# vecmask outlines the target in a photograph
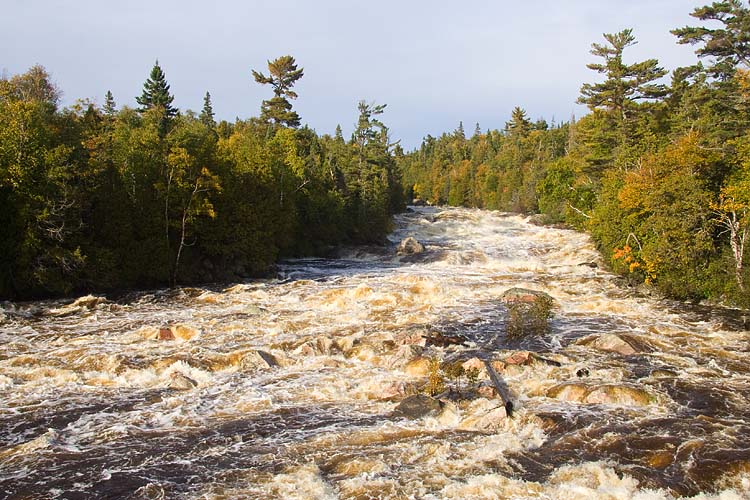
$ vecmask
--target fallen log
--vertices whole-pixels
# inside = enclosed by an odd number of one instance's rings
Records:
[[[492,383],[505,406],[506,414],[510,417],[512,417],[513,411],[513,404],[509,388],[505,382],[497,373],[491,364],[490,361],[485,359],[484,362]]]

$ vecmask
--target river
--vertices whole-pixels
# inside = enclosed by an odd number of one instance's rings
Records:
[[[278,278],[226,286],[142,292],[110,300],[100,298],[1,305],[0,316],[0,498],[281,498],[296,499],[441,498],[654,499],[687,498],[750,499],[750,349],[746,321],[737,311],[687,306],[638,294],[602,268],[599,256],[586,234],[532,225],[522,216],[474,210],[424,207],[397,216],[392,249],[349,249],[337,259],[300,259],[280,265]],[[425,384],[425,360],[469,360],[475,357],[492,361],[515,399],[513,417],[505,417],[502,402],[491,396],[446,402],[440,411],[413,421],[393,413],[399,401]],[[506,337],[507,311],[500,296],[513,286],[546,292],[556,301],[547,333],[521,338]],[[395,255],[394,244],[409,235],[426,244],[426,253],[406,258]],[[465,345],[426,346],[424,336],[460,335]]]

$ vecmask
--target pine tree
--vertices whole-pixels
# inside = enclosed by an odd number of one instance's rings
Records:
[[[628,65],[624,63],[622,57],[624,49],[637,43],[631,29],[626,29],[616,34],[603,34],[609,45],[592,44],[591,54],[605,59],[603,64],[592,63],[587,65],[588,68],[606,76],[606,81],[596,84],[585,84],[580,88],[581,95],[577,101],[582,104],[586,104],[592,109],[603,109],[618,115],[623,121],[627,119],[634,103],[639,100],[652,99],[663,97],[667,92],[666,86],[652,83],[666,74],[665,70],[659,67],[656,58]]]
[[[478,137],[482,135],[482,130],[481,132],[480,124],[477,122],[475,126],[474,137]]]
[[[214,117],[215,115],[212,106],[210,93],[207,91],[204,98],[204,105],[199,117],[201,122],[205,124],[209,128],[213,129],[217,126]]]
[[[157,60],[150,74],[150,76],[144,84],[142,95],[135,100],[141,105],[139,111],[144,112],[157,106],[163,109],[165,118],[169,119],[176,116],[178,110],[172,104],[174,98],[170,93],[170,87],[166,80],[165,75]]]
[[[294,85],[303,75],[304,68],[297,69],[296,61],[292,56],[286,55],[278,58],[273,61],[268,61],[269,77],[252,69],[252,73],[256,82],[264,85],[269,84],[273,87],[274,97],[269,100],[263,101],[261,108],[261,119],[268,121],[272,121],[276,124],[297,128],[300,124],[300,116],[292,110],[292,106],[288,99],[295,99],[299,96],[291,90]]]
[[[691,45],[702,44],[702,48],[695,50],[699,57],[714,57],[709,69],[718,78],[724,78],[733,74],[735,69],[739,64],[750,68],[750,10],[739,0],[724,0],[711,5],[697,8],[690,15],[702,21],[718,21],[724,26],[716,29],[711,29],[704,27],[686,27],[673,30],[670,32],[679,38],[678,43]]]
[[[105,101],[103,109],[106,116],[111,117],[115,115],[117,110],[116,109],[116,104],[113,97],[112,93],[108,90],[105,96]]]

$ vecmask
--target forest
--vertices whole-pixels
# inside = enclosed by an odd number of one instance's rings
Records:
[[[279,258],[324,253],[341,244],[382,244],[390,228],[392,215],[404,207],[403,190],[387,126],[379,119],[386,106],[360,101],[358,122],[350,140],[345,140],[339,127],[333,137],[300,126],[300,118],[290,103],[297,96],[292,87],[304,74],[292,56],[283,56],[268,62],[268,74],[252,71],[254,81],[269,88],[273,95],[261,104],[260,116],[231,123],[215,120],[210,93],[206,92],[202,112],[176,110],[166,76],[157,61],[137,100],[139,108],[117,107],[113,94],[107,92],[102,107],[85,100],[59,110],[60,93],[44,68],[36,65],[25,73],[0,79],[0,298],[20,299],[238,279],[266,275]]]
[[[268,88],[270,97],[261,103],[259,117],[216,122],[209,91],[200,113],[175,108],[167,79],[157,60],[137,100],[139,108],[119,107],[109,91],[101,107],[86,99],[61,110],[59,90],[41,65],[0,80],[0,299],[20,299],[227,280],[266,275],[280,258],[328,253],[342,244],[383,244],[393,217],[410,200],[542,215],[542,223],[561,224],[589,232],[611,268],[635,283],[645,283],[676,299],[713,301],[750,308],[747,238],[750,218],[750,10],[739,0],[726,0],[693,10],[697,26],[673,29],[677,43],[695,46],[696,64],[667,72],[656,59],[628,62],[627,49],[637,42],[632,29],[606,35],[592,46],[592,83],[583,83],[578,100],[591,112],[562,124],[531,119],[517,106],[502,130],[481,130],[478,123],[470,137],[462,125],[438,137],[427,136],[418,149],[405,154],[381,119],[386,105],[360,101],[355,132],[346,140],[339,127],[333,136],[316,134],[293,109],[294,85],[304,74],[293,57],[283,56],[268,62],[267,73],[252,71],[253,81]]]
[[[540,222],[565,225],[589,232],[608,265],[634,283],[646,283],[667,296],[684,300],[707,300],[744,307],[750,306],[747,239],[750,222],[750,10],[740,0],[728,0],[697,8],[691,14],[699,26],[673,29],[677,43],[694,45],[697,56],[694,66],[677,68],[670,74],[654,59],[627,63],[627,49],[638,42],[632,29],[604,35],[602,42],[592,43],[592,76],[598,83],[583,83],[578,102],[587,105],[590,112],[579,119],[557,124],[530,120],[522,107],[516,107],[503,130],[481,130],[478,123],[470,138],[461,124],[452,132],[424,139],[420,147],[399,160],[405,184],[415,198],[434,203],[514,212],[543,214]]]

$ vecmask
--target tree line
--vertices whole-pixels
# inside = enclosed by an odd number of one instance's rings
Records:
[[[102,107],[85,100],[61,110],[60,92],[42,66],[34,66],[24,74],[0,78],[0,298],[18,299],[234,279],[265,275],[280,257],[325,253],[339,244],[383,243],[390,228],[391,216],[405,205],[402,185],[388,128],[379,118],[386,106],[360,101],[358,122],[350,139],[344,139],[339,126],[334,135],[320,135],[304,125],[290,102],[298,96],[292,89],[305,72],[290,55],[268,62],[268,74],[252,71],[255,82],[271,87],[274,96],[262,102],[260,117],[216,122],[209,91],[200,113],[176,108],[165,73],[157,61],[136,100],[139,108],[118,107],[111,92],[107,92]]]
[[[438,204],[458,205],[518,212],[541,212],[548,223],[563,223],[588,231],[612,268],[635,282],[651,283],[670,296],[682,299],[714,299],[746,307],[750,306],[747,239],[750,223],[750,11],[741,0],[725,0],[694,9],[691,15],[701,23],[673,30],[677,43],[695,46],[698,59],[694,65],[673,70],[670,84],[664,83],[667,72],[655,59],[626,63],[626,49],[637,42],[632,29],[605,35],[602,43],[593,43],[591,53],[596,60],[587,66],[600,76],[598,83],[583,83],[578,102],[587,105],[591,112],[580,119],[557,124],[529,120],[524,110],[517,106],[503,129],[482,131],[478,125],[470,138],[462,126],[437,138],[427,136],[419,148],[399,159],[405,181],[414,196]]]

